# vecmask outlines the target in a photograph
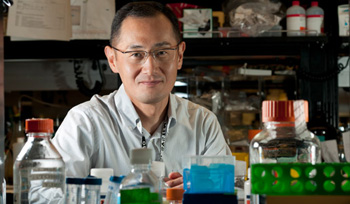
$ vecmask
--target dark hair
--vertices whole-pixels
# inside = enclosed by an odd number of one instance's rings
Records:
[[[176,39],[179,43],[182,40],[180,31],[177,17],[175,15],[169,8],[162,4],[157,2],[148,1],[146,2],[132,2],[125,5],[117,11],[112,23],[111,29],[110,44],[112,44],[113,39],[117,38],[119,36],[122,23],[126,18],[130,16],[135,17],[153,17],[159,14],[162,14],[166,16],[170,21],[171,22]]]

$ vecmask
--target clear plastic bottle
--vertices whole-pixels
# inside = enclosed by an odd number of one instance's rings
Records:
[[[300,2],[298,1],[293,1],[292,4],[292,6],[288,8],[286,12],[287,14],[287,20],[286,25],[287,23],[287,27],[288,33],[287,31],[287,36],[305,36],[306,21],[305,14],[305,10],[304,8],[300,6]]]
[[[169,204],[181,204],[182,202],[183,197],[184,189],[180,188],[168,188],[166,191],[166,198]]]
[[[308,103],[303,100],[290,101],[263,101],[262,108],[262,121],[264,126],[262,131],[254,137],[250,144],[250,161],[251,169],[253,164],[260,163],[293,163],[297,162],[302,163],[310,163],[315,164],[321,162],[321,145],[319,139],[307,129],[306,122],[308,115]],[[251,195],[251,203],[258,204],[261,197],[255,195]]]
[[[18,156],[14,164],[14,203],[19,203],[23,204],[28,203],[57,203],[64,200],[65,172],[65,165],[60,155],[51,142],[50,138],[53,132],[53,119],[34,119],[26,119],[25,129],[28,139]]]
[[[122,204],[135,202],[136,203],[148,202],[151,203],[162,203],[162,198],[160,192],[160,181],[156,176],[151,170],[152,153],[152,149],[141,148],[131,150],[130,162],[131,164],[131,171],[123,180],[120,186],[120,203]]]
[[[323,31],[324,25],[324,13],[323,9],[318,6],[318,2],[316,1],[312,1],[311,3],[311,7],[306,10],[306,26],[308,31],[307,34],[309,36],[315,36],[324,33],[324,29]]]

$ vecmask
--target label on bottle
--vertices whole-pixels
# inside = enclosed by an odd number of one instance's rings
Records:
[[[292,15],[287,15],[287,30],[293,31],[301,31],[305,30],[306,26],[306,22],[305,15],[303,14],[290,14]]]
[[[24,168],[18,169],[18,175],[14,189],[14,203],[30,203],[35,200],[36,201],[53,200],[58,200],[63,197],[64,189],[64,184],[65,172],[64,168],[57,167],[51,168],[33,168],[29,167],[35,162],[31,161],[26,163],[22,161]]]
[[[307,15],[307,30],[312,31],[314,32],[309,32],[309,34],[314,35],[318,35],[323,32],[323,22],[324,16],[322,15]]]

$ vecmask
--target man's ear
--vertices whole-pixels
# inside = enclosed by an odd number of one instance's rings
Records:
[[[178,68],[176,69],[180,70],[182,67],[184,54],[186,47],[186,43],[183,41],[179,44],[178,49]]]
[[[119,73],[119,71],[116,64],[116,54],[114,50],[110,46],[106,46],[104,50],[105,54],[107,58],[108,64],[109,62],[109,67],[111,68],[112,72],[117,73]]]

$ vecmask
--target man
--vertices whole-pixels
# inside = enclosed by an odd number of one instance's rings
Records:
[[[105,96],[95,96],[89,101],[72,108],[59,128],[53,141],[55,146],[61,154],[66,164],[67,176],[88,176],[90,168],[114,168],[114,175],[127,175],[130,170],[129,158],[131,149],[145,147],[153,149],[155,161],[164,162],[166,175],[170,175],[165,180],[170,187],[182,187],[182,167],[181,162],[184,155],[232,155],[225,141],[219,124],[214,114],[208,110],[187,100],[178,97],[170,93],[174,85],[177,76],[177,72],[182,66],[185,47],[185,42],[181,41],[181,36],[178,26],[177,18],[168,8],[159,3],[151,2],[139,2],[137,3],[129,3],[120,9],[113,20],[110,45],[105,47],[105,53],[112,71],[119,74],[123,83],[119,90]]]

